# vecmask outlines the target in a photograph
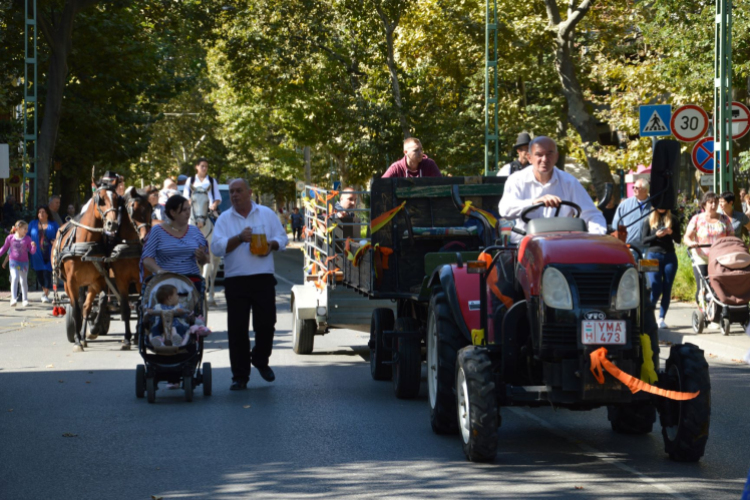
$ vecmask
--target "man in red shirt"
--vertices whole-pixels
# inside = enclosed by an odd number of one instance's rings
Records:
[[[397,177],[440,177],[442,176],[436,163],[423,154],[421,142],[416,138],[411,137],[404,141],[404,157],[398,161],[393,163],[382,177],[384,178]]]

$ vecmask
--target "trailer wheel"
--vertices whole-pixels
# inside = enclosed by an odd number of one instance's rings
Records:
[[[624,405],[611,405],[607,407],[608,411],[608,419],[611,424],[612,430],[617,433],[630,435],[647,434],[653,431],[653,424],[656,419],[656,409],[652,401],[640,401]]]
[[[694,310],[692,316],[692,326],[693,330],[696,334],[700,334],[703,332],[705,325],[705,314],[699,310]]]
[[[428,312],[427,341],[427,375],[429,392],[430,414],[431,427],[436,434],[454,434],[458,432],[458,426],[455,391],[455,384],[456,363],[459,350],[469,344],[461,333],[454,321],[444,293],[439,292],[433,295]]]
[[[370,338],[368,345],[370,349],[370,361],[371,375],[374,380],[390,380],[392,376],[392,369],[389,365],[392,359],[392,349],[384,343],[383,332],[394,328],[394,315],[392,309],[382,308],[378,308],[373,311],[371,319]]]
[[[456,392],[458,420],[462,439],[464,452],[468,460],[474,462],[486,462],[494,460],[497,453],[498,437],[498,429],[500,422],[494,379],[492,372],[492,363],[486,349],[478,346],[467,346],[459,351],[456,372]]]
[[[392,367],[393,381],[393,386],[396,397],[400,399],[412,399],[418,396],[421,382],[421,338],[413,336],[395,337]],[[398,332],[417,332],[420,327],[420,322],[412,318],[397,318],[395,329]]]
[[[316,323],[314,319],[310,319],[300,320],[297,316],[297,312],[295,309],[293,316],[293,349],[295,353],[301,355],[310,354],[313,352],[314,340],[316,329]]]
[[[684,462],[696,462],[703,456],[709,433],[711,405],[711,388],[708,367],[703,351],[693,344],[673,345],[666,365],[664,388],[684,392],[701,392],[696,398],[685,401],[665,400],[660,407],[660,417],[666,453],[675,461]]]

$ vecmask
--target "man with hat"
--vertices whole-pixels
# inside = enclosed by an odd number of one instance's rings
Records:
[[[497,175],[500,176],[508,176],[525,168],[530,164],[529,157],[529,143],[531,142],[531,138],[529,134],[524,131],[517,136],[516,144],[512,147],[518,156],[518,158],[503,166],[499,171]]]

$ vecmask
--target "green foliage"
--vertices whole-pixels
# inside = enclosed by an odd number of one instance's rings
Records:
[[[676,276],[672,290],[672,298],[686,302],[694,302],[695,298],[696,285],[692,269],[692,264],[684,246],[678,245],[676,249],[678,260],[678,267]]]

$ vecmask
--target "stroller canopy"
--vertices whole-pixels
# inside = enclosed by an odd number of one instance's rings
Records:
[[[710,247],[708,270],[710,285],[718,300],[728,305],[743,305],[750,303],[750,265],[741,266],[745,263],[750,261],[750,255],[742,240],[736,237],[726,237],[718,240]]]

